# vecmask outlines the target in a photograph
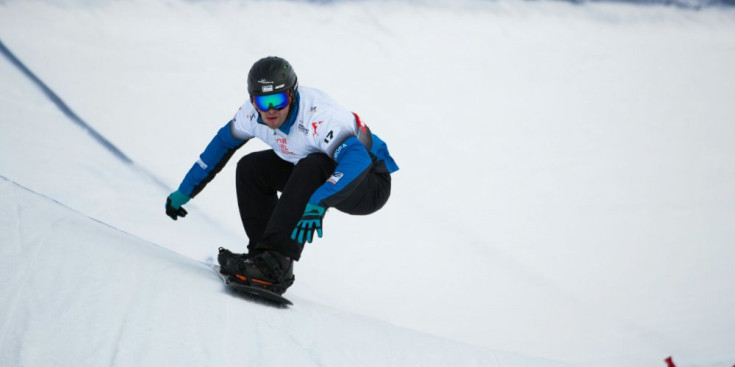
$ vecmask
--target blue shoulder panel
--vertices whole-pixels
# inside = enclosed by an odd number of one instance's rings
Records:
[[[379,161],[384,161],[387,169],[389,173],[393,173],[399,169],[397,165],[389,153],[386,143],[380,139],[376,134],[372,134],[372,142],[371,153],[376,156]]]

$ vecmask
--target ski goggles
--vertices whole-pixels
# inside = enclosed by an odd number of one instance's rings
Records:
[[[265,112],[272,108],[277,110],[281,110],[285,108],[290,104],[291,100],[288,92],[284,91],[279,93],[266,95],[258,95],[253,97],[254,103],[258,110]]]

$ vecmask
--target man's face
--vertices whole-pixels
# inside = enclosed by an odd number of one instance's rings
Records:
[[[277,129],[285,122],[289,112],[291,99],[288,91],[271,94],[255,96],[250,99],[253,105],[259,112],[264,123],[272,129]]]
[[[289,112],[291,106],[286,106],[288,107],[278,110],[272,108],[267,111],[262,111],[256,107],[260,113],[263,121],[266,125],[272,129],[277,129],[285,122]]]

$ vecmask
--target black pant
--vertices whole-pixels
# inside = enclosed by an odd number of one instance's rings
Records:
[[[248,249],[250,253],[266,250],[273,250],[296,260],[300,258],[303,246],[291,238],[291,234],[302,215],[310,197],[332,174],[337,163],[325,154],[319,153],[311,154],[294,165],[278,157],[272,149],[248,154],[237,163],[236,184],[238,203],[241,219],[249,240]],[[390,195],[391,179],[382,162],[375,162],[363,179],[348,186],[336,202],[329,205],[347,214],[365,215],[377,211],[386,203]],[[280,199],[276,192],[281,192]]]

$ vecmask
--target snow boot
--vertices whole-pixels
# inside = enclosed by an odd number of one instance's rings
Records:
[[[278,253],[274,252],[264,252],[252,255],[240,255],[231,253],[229,250],[221,248],[218,258],[221,268],[221,273],[229,275],[233,282],[245,285],[258,287],[280,295],[284,293],[288,287],[292,285],[295,279],[293,272],[293,260]]]
[[[251,255],[247,253],[240,254],[234,253],[227,249],[220,247],[218,257],[218,262],[220,266],[220,273],[227,275],[234,275],[237,269],[237,262],[248,259]]]

